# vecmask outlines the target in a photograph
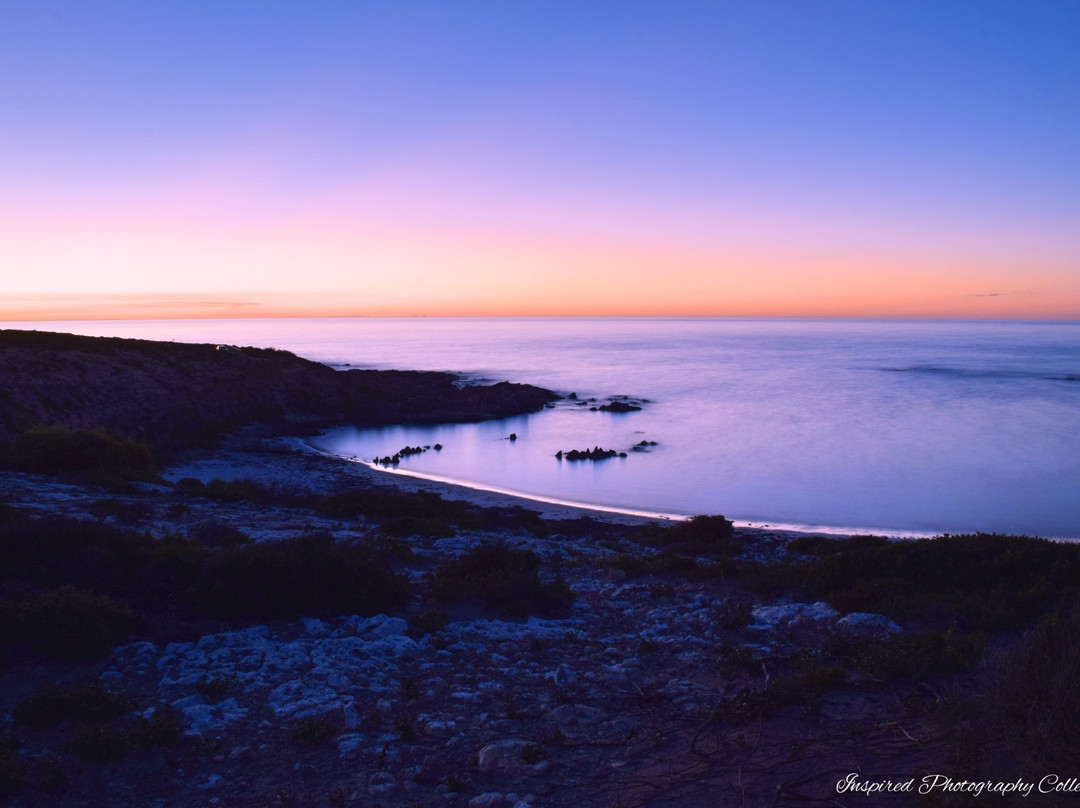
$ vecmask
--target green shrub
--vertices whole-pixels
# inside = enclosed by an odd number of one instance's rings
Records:
[[[788,566],[788,573],[807,596],[822,599],[843,611],[880,612],[903,622],[919,621],[971,630],[1005,630],[1026,628],[1047,612],[1080,594],[1080,546],[1023,537],[976,534],[882,543],[878,540],[839,542],[840,550],[813,561]]]
[[[25,516],[20,509],[13,506],[8,502],[0,500],[0,525],[4,525],[21,519]]]
[[[807,535],[798,537],[787,544],[786,550],[789,554],[821,557],[836,553],[885,546],[889,543],[887,538],[875,536],[856,536],[845,538],[833,538],[822,536]]]
[[[85,762],[94,763],[107,763],[121,761],[131,749],[131,739],[126,731],[107,725],[78,726],[69,740],[63,745],[63,749]]]
[[[740,629],[749,625],[752,615],[752,609],[749,604],[743,603],[725,602],[717,611],[716,621],[719,626],[726,629]]]
[[[67,784],[67,777],[59,758],[52,755],[43,755],[37,757],[34,761],[31,773],[33,783],[40,791],[55,793],[63,791]]]
[[[642,530],[642,540],[649,544],[678,549],[683,552],[688,552],[703,555],[732,557],[742,551],[741,543],[735,538],[733,525],[731,521],[720,515],[699,515],[688,520],[679,522],[667,527],[651,525]]]
[[[540,517],[539,512],[518,506],[508,508],[474,507],[468,510],[459,510],[446,516],[463,529],[491,531],[501,530],[512,531],[523,531],[540,538],[550,534],[551,528],[547,522]]]
[[[12,734],[0,730],[0,797],[9,796],[15,796],[23,792],[27,782],[27,771],[18,754],[18,743]]]
[[[867,643],[856,655],[856,664],[863,671],[880,679],[917,681],[938,676],[966,673],[974,668],[982,657],[986,643],[979,637],[963,635],[952,631],[942,632],[904,633]]]
[[[94,502],[88,509],[91,514],[101,519],[112,517],[122,524],[133,524],[143,522],[152,517],[153,511],[151,507],[143,502],[126,502],[114,499],[104,499]]]
[[[145,750],[157,747],[169,747],[178,745],[182,741],[183,725],[182,718],[179,711],[166,704],[158,704],[149,717],[140,716],[128,732],[130,742],[134,747]]]
[[[1080,722],[1080,693],[1075,685],[1080,679],[1080,607],[1071,606],[1045,617],[1038,626],[1028,632],[1021,647],[1005,658],[1000,667],[999,680],[991,695],[993,707],[999,712],[1007,734],[1018,744],[1034,766],[1070,766],[1080,759],[1080,737],[1077,732]]]
[[[251,544],[246,536],[226,526],[212,525],[195,534],[214,546],[175,537],[160,539],[83,519],[19,519],[0,525],[0,653],[14,644],[26,643],[52,658],[67,660],[90,659],[110,650],[137,627],[136,613],[153,617],[157,629],[197,615],[236,620],[375,613],[395,609],[403,603],[407,590],[404,580],[390,572],[389,559],[404,552],[393,540],[361,545],[338,542],[328,535],[311,535],[273,543]]]
[[[386,519],[405,517],[424,519],[441,519],[453,521],[452,516],[471,509],[461,503],[451,503],[444,500],[438,495],[431,492],[400,492],[386,488],[363,488],[323,497],[316,505],[317,509],[334,518],[354,518]]]
[[[541,583],[538,573],[541,558],[532,550],[514,550],[500,542],[482,544],[456,559],[443,564],[436,571],[431,593],[436,599],[449,602],[470,601],[482,603],[508,616],[522,617],[534,613],[547,613],[565,611],[573,601],[573,592],[562,582]]]
[[[687,580],[693,581],[713,579],[725,579],[732,578],[737,574],[739,563],[730,558],[722,557],[686,570],[684,574]]]
[[[76,429],[55,426],[31,428],[0,447],[0,466],[23,471],[46,474],[81,472],[104,472],[117,473],[123,476],[144,476],[152,473],[154,465],[152,455],[145,444],[119,438],[101,430]]]
[[[128,699],[122,694],[109,691],[99,680],[72,685],[46,685],[38,688],[34,694],[17,704],[11,714],[16,724],[33,729],[47,729],[55,727],[65,721],[81,724],[102,724],[111,722],[125,713],[129,704]]]
[[[187,532],[189,539],[208,547],[220,547],[244,545],[253,543],[253,539],[245,532],[225,522],[217,520],[204,520],[188,527]]]
[[[223,502],[233,502],[248,501],[260,504],[272,504],[277,498],[277,494],[266,487],[250,479],[244,478],[226,481],[221,479],[215,478],[200,488],[185,486],[186,489],[202,497]]]
[[[218,549],[209,555],[190,596],[194,606],[205,616],[235,619],[297,618],[302,615],[327,617],[345,614],[373,614],[394,609],[403,604],[407,591],[404,580],[393,574],[369,548],[337,542],[328,534],[312,534],[284,541]]]
[[[22,604],[17,629],[21,639],[44,656],[59,661],[88,661],[107,653],[135,630],[138,624],[135,614],[125,605],[109,597],[63,585],[32,597]]]
[[[421,518],[407,516],[391,517],[383,521],[380,526],[382,530],[396,537],[406,537],[415,536],[429,538],[448,538],[456,535],[456,531],[453,526],[441,520]]]
[[[37,520],[19,519],[0,526],[0,580],[16,580],[43,587],[68,585],[109,594],[117,594],[123,590],[126,581],[136,573],[138,551],[153,545],[153,540],[145,535],[89,520],[79,520],[67,518],[43,518]]]
[[[668,551],[650,555],[621,554],[612,558],[608,563],[611,568],[622,570],[629,577],[638,577],[646,575],[663,575],[680,573],[689,574],[699,566],[695,559]]]

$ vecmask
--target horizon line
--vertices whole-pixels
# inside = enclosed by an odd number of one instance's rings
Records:
[[[90,316],[79,316],[0,318],[0,326],[11,324],[95,322],[249,320],[354,319],[529,319],[533,320],[552,319],[568,320],[601,319],[703,320],[708,319],[753,320],[859,320],[920,321],[1070,323],[1080,322],[1080,313],[1073,317],[957,315],[930,315],[903,314],[889,315],[863,314],[712,314],[636,313],[614,314],[607,313],[563,314],[360,314],[261,313],[240,314],[233,313],[216,315]]]

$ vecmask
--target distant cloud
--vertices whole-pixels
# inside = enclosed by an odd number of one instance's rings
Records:
[[[979,293],[971,293],[967,297],[980,298],[1012,297],[1023,296],[1029,296],[1037,294],[1036,292],[1029,290],[1024,290],[1022,291],[999,292]]]
[[[259,303],[249,301],[229,300],[201,300],[197,299],[183,300],[158,299],[124,303],[129,307],[144,308],[238,308],[259,306]]]
[[[129,295],[119,294],[55,295],[44,294],[40,295],[13,295],[0,300],[0,320],[51,320],[113,318],[196,317],[244,316],[258,312],[263,303],[248,300],[208,299],[174,295]]]

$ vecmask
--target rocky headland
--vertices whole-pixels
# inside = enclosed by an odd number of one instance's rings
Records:
[[[208,344],[190,344],[114,338],[99,338],[47,332],[0,330],[0,440],[39,425],[105,430],[119,437],[143,441],[156,450],[172,451],[195,446],[210,446],[234,429],[256,426],[281,433],[349,423],[359,426],[476,421],[534,412],[559,397],[550,391],[522,384],[467,385],[450,373],[337,369],[278,350]]]

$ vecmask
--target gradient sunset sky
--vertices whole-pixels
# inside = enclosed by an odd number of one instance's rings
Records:
[[[1080,319],[1080,1],[961,0],[574,2],[169,0],[8,1],[0,4],[0,320],[201,316],[527,314],[890,316]]]

